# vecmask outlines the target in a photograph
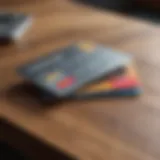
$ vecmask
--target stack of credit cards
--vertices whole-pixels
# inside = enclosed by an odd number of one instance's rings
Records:
[[[8,42],[19,39],[25,32],[31,24],[32,22],[31,17],[23,14],[11,13],[4,12],[0,12],[0,40],[4,42]]]
[[[55,51],[48,54],[18,68],[18,71],[25,79],[33,84],[41,90],[42,97],[48,99],[52,99],[52,97],[63,98],[84,98],[101,97],[124,96],[133,96],[141,94],[140,84],[139,80],[133,65],[131,57],[127,54],[121,53],[110,48],[106,48],[102,46],[93,44],[93,43],[80,42],[69,46],[61,50]]]

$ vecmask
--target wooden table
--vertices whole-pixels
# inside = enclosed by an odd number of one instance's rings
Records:
[[[0,46],[0,53],[0,116],[28,134],[33,136],[47,144],[55,146],[72,155],[82,160],[160,160],[160,87],[159,83],[160,79],[160,29],[159,25],[151,24],[147,22],[129,18],[113,13],[92,9],[72,1],[62,0],[39,0],[37,4],[31,0],[22,2],[18,0],[7,2],[6,1],[0,2],[0,8],[15,11],[21,11],[33,14],[34,18],[34,22],[33,26],[24,37],[21,41],[9,46]],[[20,65],[53,50],[63,47],[77,40],[89,40],[133,54],[137,65],[139,75],[143,83],[144,93],[142,96],[136,98],[108,99],[99,99],[79,101],[67,101],[56,103],[49,107],[44,106],[38,103],[34,97],[30,97],[25,96],[18,89],[23,79],[17,75],[15,69]]]

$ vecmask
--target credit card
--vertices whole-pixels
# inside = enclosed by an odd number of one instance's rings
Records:
[[[101,46],[91,43],[81,42],[72,45],[61,50],[53,52],[47,55],[25,65],[24,65],[18,69],[19,73],[25,77],[25,78],[41,88],[46,91],[58,97],[66,97],[70,95],[80,88],[84,85],[89,83],[92,81],[100,79],[105,76],[110,75],[110,74],[127,65],[131,62],[131,58],[124,53],[120,53],[109,48],[105,48]]]
[[[11,13],[4,12],[0,12],[0,40],[3,42],[8,42],[10,41],[19,39],[21,37],[31,24],[32,22],[32,18],[29,16],[23,14]]]
[[[88,94],[82,95],[82,94],[77,96],[76,98],[80,99],[84,99],[88,98],[86,99],[90,98],[88,99],[93,98],[109,98],[114,97],[112,98],[117,97],[130,97],[137,96],[141,94],[142,94],[142,89],[138,87],[133,87],[131,88],[120,89],[118,90],[119,89],[115,90],[111,90],[107,92],[101,92],[101,93],[99,92],[95,94]]]
[[[67,98],[66,96],[65,100],[70,99],[85,99],[102,98],[106,98],[127,97],[131,97],[140,95],[142,93],[142,89],[138,87],[131,87],[133,88],[128,88],[117,90],[114,91],[114,90],[108,92],[104,92],[90,95],[88,94],[89,95],[70,96]],[[24,91],[28,96],[33,98],[34,96],[35,100],[36,100],[42,104],[49,104],[49,105],[55,102],[57,102],[61,100],[49,93],[34,85],[29,82],[26,83],[25,82],[23,87]],[[62,100],[64,100],[63,98]]]
[[[68,98],[75,99],[87,98],[106,97],[114,97],[133,96],[137,96],[141,94],[142,93],[141,84],[137,74],[135,70],[133,65],[130,65],[126,67],[125,71],[123,70],[120,71],[115,74],[112,75],[108,78],[95,82],[94,83],[82,88],[75,93],[68,97]],[[38,92],[41,98],[44,102],[48,102],[56,100],[55,99],[55,97],[53,95],[46,91],[39,88],[38,87]],[[100,84],[103,83],[105,84]]]
[[[77,96],[81,95],[85,96],[86,94],[87,96],[90,95],[98,94],[103,92],[107,93],[106,92],[118,91],[122,89],[126,89],[134,87],[140,87],[140,82],[136,72],[133,65],[130,65],[126,67],[126,71],[121,75],[118,75],[112,76],[109,78],[104,79],[91,84],[81,88],[76,93]]]

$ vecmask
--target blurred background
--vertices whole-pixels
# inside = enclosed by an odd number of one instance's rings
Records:
[[[87,4],[89,4],[98,7],[102,8],[103,9],[108,9],[113,11],[118,12],[132,16],[143,19],[153,22],[159,23],[160,21],[160,0],[76,0]]]
[[[74,0],[72,1],[77,1],[81,3],[105,10],[110,10],[114,12],[116,12],[127,15],[137,18],[145,20],[150,22],[159,24],[160,22],[160,0]],[[0,142],[0,150],[1,148],[0,154],[0,158],[3,160],[11,159],[12,158],[16,158],[17,160],[22,159],[28,159],[21,153],[7,144],[3,142]],[[22,0],[1,0],[0,3],[0,9],[5,8],[8,6],[18,4],[28,3],[35,0],[26,0],[28,1]],[[42,1],[38,1],[39,3],[43,3]]]

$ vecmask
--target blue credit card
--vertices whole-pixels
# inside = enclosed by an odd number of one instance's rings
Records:
[[[61,50],[53,52],[47,55],[22,66],[18,70],[19,73],[30,81],[44,90],[58,97],[66,97],[70,95],[84,85],[98,79],[110,74],[120,68],[122,68],[127,65],[131,62],[131,58],[125,54],[114,50],[90,43],[81,42],[72,45]]]

